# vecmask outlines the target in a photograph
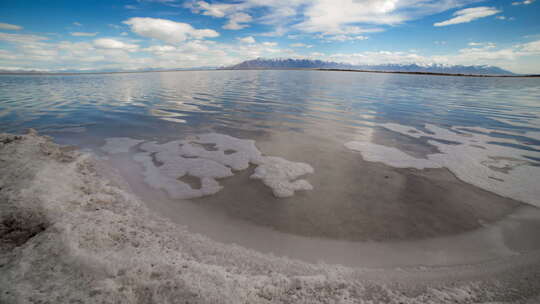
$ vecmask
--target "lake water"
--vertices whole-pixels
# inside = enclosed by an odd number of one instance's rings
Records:
[[[1,132],[19,132],[30,127],[52,134],[69,127],[84,127],[87,135],[130,136],[136,135],[141,137],[158,135],[175,137],[182,132],[213,129],[234,130],[253,132],[273,132],[288,131],[318,134],[322,131],[329,136],[347,137],[358,128],[371,126],[375,123],[393,122],[414,126],[421,126],[426,123],[444,126],[477,126],[497,130],[523,132],[540,130],[540,78],[481,78],[334,72],[302,71],[191,71],[181,72],[52,76],[0,76]]]
[[[308,259],[353,264],[360,252],[369,257],[364,264],[383,265],[379,252],[389,252],[388,242],[400,249],[390,259],[395,263],[462,263],[462,248],[469,248],[469,261],[540,248],[540,238],[534,233],[540,226],[539,201],[540,159],[540,78],[482,78],[314,71],[183,71],[175,72],[78,75],[0,75],[0,132],[22,133],[30,127],[60,143],[78,145],[105,159],[126,178],[136,193],[165,215],[195,231],[226,242],[233,242],[263,251]],[[217,133],[254,141],[261,153],[309,164],[315,171],[302,177],[313,185],[313,190],[295,192],[293,196],[278,199],[258,180],[250,179],[255,166],[218,181],[224,189],[214,195],[179,199],[145,181],[142,166],[132,156],[143,151],[134,144],[127,153],[109,155],[102,149],[106,139],[123,137],[161,144],[206,133]],[[183,181],[196,188],[197,181]],[[404,259],[398,252],[412,253]],[[321,250],[320,256],[307,253]]]

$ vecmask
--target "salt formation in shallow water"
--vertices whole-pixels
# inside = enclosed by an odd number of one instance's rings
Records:
[[[265,156],[256,148],[254,140],[241,139],[226,135],[214,133],[197,135],[194,139],[172,141],[162,144],[154,142],[144,142],[138,147],[143,151],[134,155],[134,159],[143,165],[145,172],[145,181],[153,187],[163,189],[173,198],[183,199],[199,197],[214,194],[223,188],[216,179],[232,176],[234,170],[245,170],[252,164],[257,165],[251,179],[260,179],[266,186],[270,187],[276,197],[289,197],[299,190],[312,190],[311,183],[299,177],[314,172],[313,168],[305,163],[289,161],[280,157]],[[101,149],[111,154],[125,152],[142,141],[121,138],[118,143],[112,144],[115,139],[107,139],[107,144]],[[201,187],[197,189],[181,179],[186,177],[198,178]]]
[[[344,144],[348,149],[360,152],[362,153],[362,157],[367,161],[374,162],[382,162],[392,167],[403,168],[411,167],[420,169],[441,167],[437,164],[427,159],[416,158],[398,149],[368,142],[351,141]]]
[[[516,140],[504,138],[494,138],[486,134],[488,130],[477,129],[473,131],[463,127],[454,127],[446,129],[430,124],[425,125],[426,132],[412,127],[391,123],[387,123],[380,126],[400,134],[416,138],[427,138],[429,143],[437,148],[441,152],[429,154],[426,159],[415,158],[403,153],[396,152],[396,149],[382,146],[371,143],[357,142],[349,142],[344,145],[349,149],[361,152],[367,161],[378,161],[396,167],[409,167],[421,169],[428,168],[446,167],[460,179],[466,182],[492,192],[540,207],[540,188],[537,183],[540,178],[540,167],[531,165],[531,161],[525,157],[540,158],[540,152],[521,150],[515,148],[494,143],[494,141],[505,144],[520,144]],[[401,154],[402,159],[397,161]]]
[[[0,253],[0,303],[196,303],[503,303],[539,300],[540,282],[540,257],[537,252],[513,258],[462,267],[444,267],[415,269],[405,268],[394,270],[358,269],[320,264],[313,264],[262,254],[234,245],[226,245],[192,233],[151,213],[143,203],[127,189],[123,182],[97,169],[102,166],[85,154],[64,151],[48,139],[31,134],[22,136],[0,134]]]

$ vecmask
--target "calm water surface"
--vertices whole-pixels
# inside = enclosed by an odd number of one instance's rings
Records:
[[[391,122],[420,127],[425,123],[447,126],[477,126],[497,130],[540,131],[540,79],[447,77],[387,74],[307,71],[191,71],[183,72],[52,76],[0,76],[0,132],[22,132],[28,128],[34,128],[43,133],[53,135],[84,130],[85,137],[134,136],[138,137],[159,136],[176,138],[179,134],[207,130],[267,132],[293,131],[342,137],[352,133],[357,127],[369,127],[376,123]]]

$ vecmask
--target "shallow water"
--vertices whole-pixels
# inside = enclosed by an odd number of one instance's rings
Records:
[[[437,264],[470,262],[540,248],[540,238],[529,232],[538,228],[535,208],[517,206],[513,198],[536,206],[534,181],[540,165],[540,79],[482,78],[311,71],[191,71],[181,72],[51,76],[0,76],[0,131],[20,133],[29,127],[54,137],[57,142],[88,148],[101,155],[100,148],[108,137],[125,137],[164,142],[202,133],[214,132],[255,140],[263,153],[310,164],[316,169],[314,175],[305,177],[314,185],[314,191],[302,191],[287,199],[277,199],[259,182],[248,179],[249,171],[220,182],[226,189],[213,196],[184,201],[169,199],[163,191],[150,188],[142,191],[143,181],[134,177],[142,170],[125,154],[110,156],[109,162],[132,180],[132,187],[159,211],[196,231],[226,242],[234,242],[263,251],[309,259],[351,264],[361,255],[371,257],[362,261],[361,265]],[[458,178],[475,185],[465,192],[466,184],[441,171],[420,173],[410,169],[396,169],[382,164],[363,161],[359,154],[344,148],[344,144],[351,141],[368,142],[400,150],[415,158],[424,159],[430,155],[441,155],[454,161],[446,164]],[[354,242],[371,240],[399,242],[409,240],[415,242],[391,248],[410,253],[401,258],[380,255],[391,247]],[[467,138],[486,159],[471,159],[472,172],[481,171],[478,176],[458,166],[471,151],[453,148],[463,146]],[[453,130],[450,135],[432,132],[431,125]],[[446,200],[463,200],[465,204],[447,208]],[[317,247],[324,246],[319,255],[307,255]],[[482,191],[498,191],[510,200]],[[435,189],[447,189],[438,197],[434,196]],[[268,242],[259,242],[261,236],[274,239]],[[252,226],[253,234],[240,233]],[[531,214],[532,219],[523,220],[523,214]],[[449,242],[457,245],[442,248]],[[485,202],[474,205],[481,197]],[[468,247],[468,254],[459,254]],[[402,131],[407,126],[415,129]],[[416,204],[403,204],[408,200]]]

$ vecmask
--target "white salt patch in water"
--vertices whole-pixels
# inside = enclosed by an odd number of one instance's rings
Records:
[[[134,159],[142,164],[145,170],[145,181],[152,187],[165,190],[172,198],[183,199],[200,197],[217,193],[223,188],[216,179],[233,176],[232,170],[244,170],[248,168],[250,163],[258,166],[251,178],[256,179],[261,179],[264,184],[272,189],[273,193],[276,197],[289,197],[299,190],[313,190],[312,185],[306,180],[298,178],[304,175],[314,173],[314,169],[309,165],[301,162],[294,162],[278,157],[263,156],[255,145],[255,141],[236,138],[226,135],[214,133],[200,135],[193,139],[173,141],[162,144],[147,141],[139,146],[143,152],[135,154]],[[194,189],[188,184],[178,179],[187,176],[199,178],[201,183],[200,189]],[[124,141],[126,145],[139,143]]]
[[[348,149],[361,152],[362,156],[366,161],[375,162],[381,162],[393,167],[404,168],[416,168],[420,169],[441,167],[437,164],[427,159],[415,158],[405,153],[398,149],[368,142],[351,141],[344,144]]]
[[[441,153],[428,154],[426,161],[419,164],[410,160],[410,156],[403,154],[403,163],[410,161],[406,166],[418,168],[433,167],[446,167],[456,175],[461,180],[492,192],[540,207],[540,187],[537,186],[540,179],[540,167],[531,166],[531,162],[526,157],[540,157],[540,153],[491,143],[495,141],[508,144],[519,144],[517,140],[492,137],[486,134],[478,134],[454,127],[450,129],[446,129],[426,123],[425,128],[429,133],[409,126],[405,126],[393,123],[388,123],[380,125],[389,130],[408,136],[416,138],[424,137],[454,142],[459,144],[448,144],[433,140],[427,140],[430,144],[438,148]],[[366,155],[366,160],[379,161],[392,166],[403,164],[395,161],[398,155],[385,148],[378,156],[376,151],[363,148],[360,152]]]
[[[255,141],[251,140],[241,139],[226,135],[213,133],[198,135],[196,140],[188,141],[184,141],[184,145],[181,147],[180,151],[183,156],[194,156],[215,161],[230,167],[235,170],[242,170],[247,169],[250,163],[257,164],[261,164],[262,160],[262,154],[255,145]],[[209,151],[200,146],[193,145],[193,143],[215,145],[216,151]],[[227,155],[224,151],[235,151]]]
[[[116,137],[114,138],[109,138],[105,139],[106,143],[105,145],[101,147],[101,150],[109,154],[124,153],[129,152],[129,149],[142,142],[144,141],[142,140],[138,140],[130,138],[122,137]]]
[[[168,159],[164,161],[162,166],[156,167],[149,153],[139,153],[133,156],[135,160],[142,164],[145,170],[145,182],[157,189],[163,189],[173,198],[178,199],[191,198],[214,194],[223,189],[215,179],[233,175],[229,168],[225,167],[218,163],[199,159],[193,159],[178,157]],[[188,184],[178,179],[186,175],[188,175],[200,178],[201,182],[201,189],[194,189]],[[157,153],[156,158],[163,160],[165,158]]]
[[[269,187],[273,190],[273,194],[277,197],[288,197],[294,195],[294,192],[300,190],[312,190],[313,188],[309,182],[303,179],[297,179],[301,176],[308,174],[313,173],[314,169],[306,163],[294,162],[289,161],[280,157],[263,157],[259,166],[255,170],[254,174],[249,178],[256,179],[261,179],[265,185]]]

